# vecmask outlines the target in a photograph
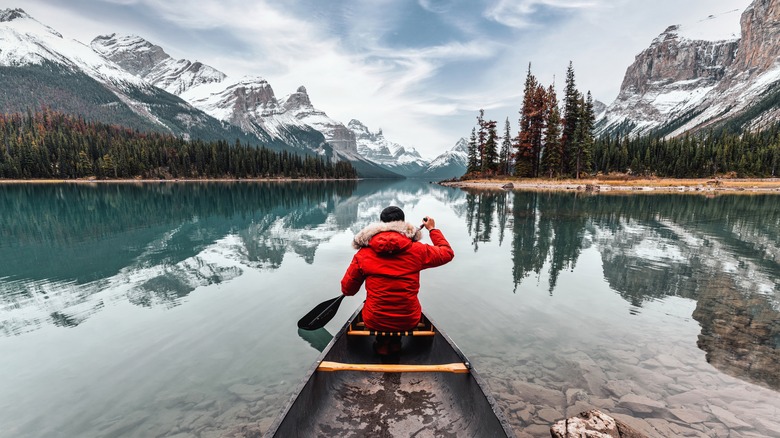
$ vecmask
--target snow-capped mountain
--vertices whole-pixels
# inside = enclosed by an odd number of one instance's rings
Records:
[[[755,0],[742,14],[738,22],[738,10],[710,16],[696,23],[670,26],[653,41],[649,48],[640,53],[627,71],[618,97],[609,107],[597,124],[598,133],[620,133],[638,135],[652,132],[670,136],[720,126],[726,123],[735,123],[742,129],[759,129],[780,117],[780,105],[776,102],[780,89],[780,28],[776,27],[780,19],[780,0]]]
[[[195,136],[208,140],[222,138],[239,138],[243,141],[259,143],[237,129],[229,127],[191,106],[179,98],[166,92],[135,76],[80,42],[65,38],[55,30],[39,22],[20,9],[0,9],[0,66],[4,67],[0,108],[4,112],[21,112],[46,106],[52,110],[81,115],[89,119],[141,129],[167,132],[186,137]]]
[[[73,70],[82,71],[95,80],[123,89],[134,87],[145,89],[150,88],[148,84],[112,63],[108,62],[88,47],[77,41],[65,39],[60,33],[32,18],[21,9],[0,10],[0,65],[11,67],[27,65],[41,65],[51,62]]]
[[[465,138],[461,138],[456,143],[454,147],[436,158],[422,171],[416,177],[440,180],[463,176],[466,172],[468,163],[468,143]]]
[[[114,34],[95,38],[90,45],[93,50],[122,67],[123,69],[172,94],[179,95],[194,86],[210,83],[219,83],[225,79],[226,75],[220,71],[199,62],[191,62],[184,59],[176,60],[169,56],[162,48],[147,41],[137,36],[119,36]]]
[[[384,136],[381,129],[377,132],[372,132],[361,122],[353,118],[346,126],[353,132],[356,139],[358,153],[370,160],[392,171],[404,176],[414,176],[418,174],[430,164],[421,156],[417,150],[411,147],[404,147],[396,143],[388,141]]]
[[[114,34],[95,38],[91,45],[95,50],[133,74],[143,78],[155,85],[177,95],[197,108],[214,117],[237,127],[243,131],[267,141],[279,141],[295,147],[298,151],[308,153],[312,152],[338,160],[349,160],[362,176],[393,177],[397,175],[358,154],[354,133],[340,122],[328,117],[326,113],[313,107],[305,86],[301,86],[295,92],[280,99],[276,97],[273,89],[266,79],[258,76],[232,78],[214,68],[201,63],[184,60],[174,60],[162,48],[136,36],[120,36]]]

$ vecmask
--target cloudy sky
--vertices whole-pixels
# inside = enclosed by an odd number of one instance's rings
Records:
[[[625,70],[639,52],[670,24],[694,24],[712,15],[726,15],[724,33],[739,31],[739,16],[752,0],[458,0],[0,0],[0,8],[20,8],[66,36],[88,44],[95,36],[113,33],[138,35],[164,48],[173,57],[201,61],[234,77],[249,75],[267,78],[279,98],[305,84],[314,106],[343,123],[358,118],[374,132],[381,127],[388,140],[416,148],[429,159],[452,147],[460,137],[468,137],[480,108],[502,128],[508,116],[515,132],[524,79],[530,62],[532,71],[543,84],[555,83],[559,97],[569,60],[573,63],[578,89],[609,105],[617,95]]]

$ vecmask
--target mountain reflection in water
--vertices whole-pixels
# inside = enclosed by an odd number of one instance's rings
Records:
[[[464,211],[474,251],[478,251],[480,242],[502,241],[510,229],[515,290],[530,276],[538,277],[546,269],[550,294],[554,293],[560,272],[574,268],[581,251],[595,244],[601,254],[604,277],[612,289],[633,305],[637,313],[646,301],[674,296],[695,300],[697,305],[692,317],[702,326],[697,346],[706,352],[707,361],[728,374],[780,390],[780,225],[780,211],[777,196],[720,196],[713,198],[685,195],[595,195],[521,192],[469,191]]]
[[[240,275],[244,266],[273,269],[280,266],[287,251],[298,254],[310,263],[318,243],[349,226],[355,219],[349,200],[356,186],[356,182],[294,183],[105,184],[24,184],[0,186],[0,311],[0,333],[10,335],[32,330],[46,322],[61,326],[75,326],[103,307],[105,302],[124,298],[139,306],[175,306],[197,287],[224,282]],[[208,249],[216,244],[225,247],[229,258],[239,259],[240,264],[212,254]]]

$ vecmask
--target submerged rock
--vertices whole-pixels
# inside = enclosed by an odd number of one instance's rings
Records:
[[[623,423],[596,409],[583,412],[577,416],[558,421],[551,427],[550,431],[552,438],[586,437],[601,438],[648,438],[635,430]]]

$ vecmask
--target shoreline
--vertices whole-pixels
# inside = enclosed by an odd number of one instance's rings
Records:
[[[0,179],[0,185],[7,184],[90,184],[117,183],[203,183],[226,182],[308,182],[331,181],[357,181],[360,179],[314,178],[225,178],[203,179],[182,178],[170,179],[135,179],[128,178],[124,179]]]
[[[780,178],[746,178],[742,179],[734,178],[729,179],[707,178],[690,179],[658,178],[592,178],[576,180],[572,179],[561,180],[539,179],[507,179],[478,179],[458,181],[444,181],[438,183],[444,186],[468,189],[489,190],[586,192],[591,193],[678,193],[701,194],[733,193],[746,194],[780,194]]]

